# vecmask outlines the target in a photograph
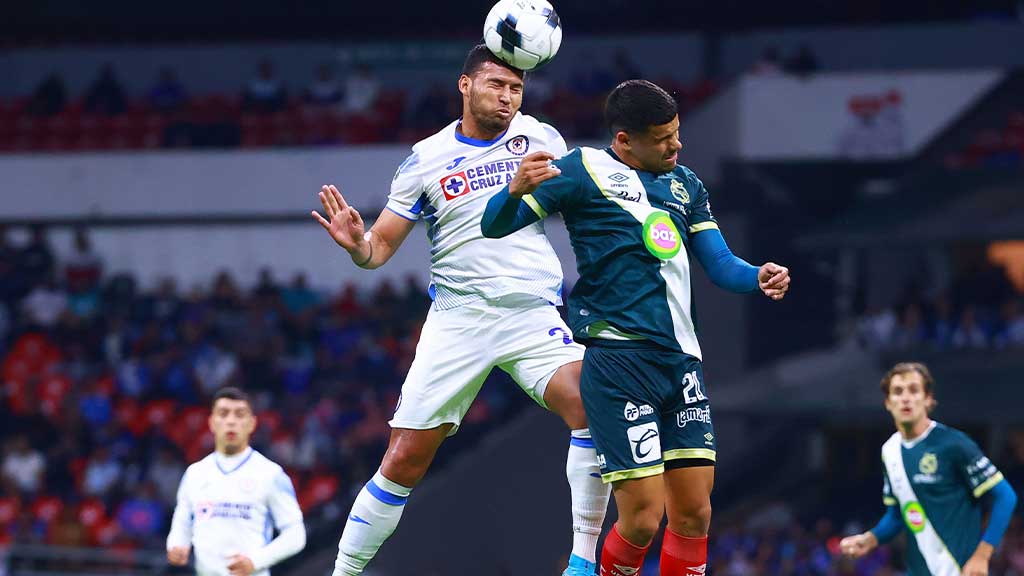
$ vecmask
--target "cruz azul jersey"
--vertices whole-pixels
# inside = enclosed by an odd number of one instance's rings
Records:
[[[912,574],[923,576],[948,572],[957,574],[973,553],[980,541],[982,512],[979,499],[1002,480],[1003,476],[968,436],[957,430],[934,422],[932,427],[921,436],[909,442],[903,441],[898,431],[883,447],[884,476],[883,501],[888,506],[897,506],[908,532],[907,565]],[[892,482],[908,482],[917,501],[905,502],[898,498],[902,488]],[[895,464],[897,448],[902,459],[903,474],[890,474],[886,468]],[[921,538],[926,532],[929,538]]]
[[[523,157],[535,151],[548,151],[558,158],[566,153],[566,144],[556,129],[517,112],[506,132],[494,140],[485,141],[468,138],[457,131],[459,120],[414,145],[412,153],[402,164],[395,175],[386,207],[398,215],[411,220],[425,219],[431,247],[431,294],[437,309],[448,309],[481,299],[492,299],[511,294],[531,294],[557,304],[561,304],[562,269],[539,221],[503,239],[484,238],[479,227],[488,199],[512,180]]]
[[[693,172],[680,165],[670,172],[658,174],[633,169],[619,160],[610,149],[579,148],[555,163],[561,170],[561,175],[545,182],[532,194],[522,198],[543,219],[548,213],[561,212],[569,232],[580,276],[569,301],[569,324],[577,338],[647,339],[670,350],[680,351],[700,359],[701,351],[697,340],[689,258],[686,247],[692,234],[719,227],[711,215],[707,191]]]
[[[225,468],[214,453],[188,467],[180,483],[168,546],[192,546],[195,554],[196,573],[202,576],[228,576],[227,558],[234,554],[250,555],[270,542],[275,528],[282,530],[303,520],[291,480],[280,466],[250,448],[247,453],[232,466]],[[253,573],[259,576],[267,576],[270,571],[266,569]]]

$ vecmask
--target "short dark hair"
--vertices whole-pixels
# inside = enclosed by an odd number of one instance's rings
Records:
[[[605,102],[605,122],[612,136],[621,131],[633,134],[646,132],[650,127],[669,123],[678,113],[678,107],[675,99],[662,88],[651,82],[644,80],[635,79],[622,82],[610,93]]]
[[[479,44],[470,50],[465,60],[462,72],[463,75],[472,77],[485,63],[490,62],[503,67],[517,74],[520,78],[524,78],[524,71],[514,67],[499,58],[484,44]]]
[[[223,399],[228,399],[232,400],[243,401],[247,403],[252,410],[253,406],[250,396],[245,392],[239,388],[234,386],[227,386],[217,390],[211,401],[211,409],[215,406],[218,400]]]

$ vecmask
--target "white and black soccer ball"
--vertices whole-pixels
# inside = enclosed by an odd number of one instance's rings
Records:
[[[488,13],[484,26],[484,39],[487,46],[495,55],[512,66],[522,70],[534,69],[550,61],[559,50],[562,38],[562,30],[560,20],[551,3],[546,0],[499,0]]]

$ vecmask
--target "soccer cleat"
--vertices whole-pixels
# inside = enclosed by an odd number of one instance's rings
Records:
[[[596,576],[597,565],[588,561],[581,557],[574,554],[571,554],[568,565],[562,575],[563,576]]]

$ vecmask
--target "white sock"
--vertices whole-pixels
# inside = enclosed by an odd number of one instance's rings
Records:
[[[378,470],[372,479],[362,488],[353,505],[338,546],[339,550],[335,565],[333,576],[355,576],[361,574],[366,565],[376,554],[382,544],[394,531],[398,524],[411,489],[390,481]]]
[[[595,448],[588,429],[572,430],[566,465],[566,474],[570,486],[573,524],[573,544],[572,553],[592,563],[596,562],[596,549],[598,540],[601,533],[611,491],[611,485],[602,482]]]

